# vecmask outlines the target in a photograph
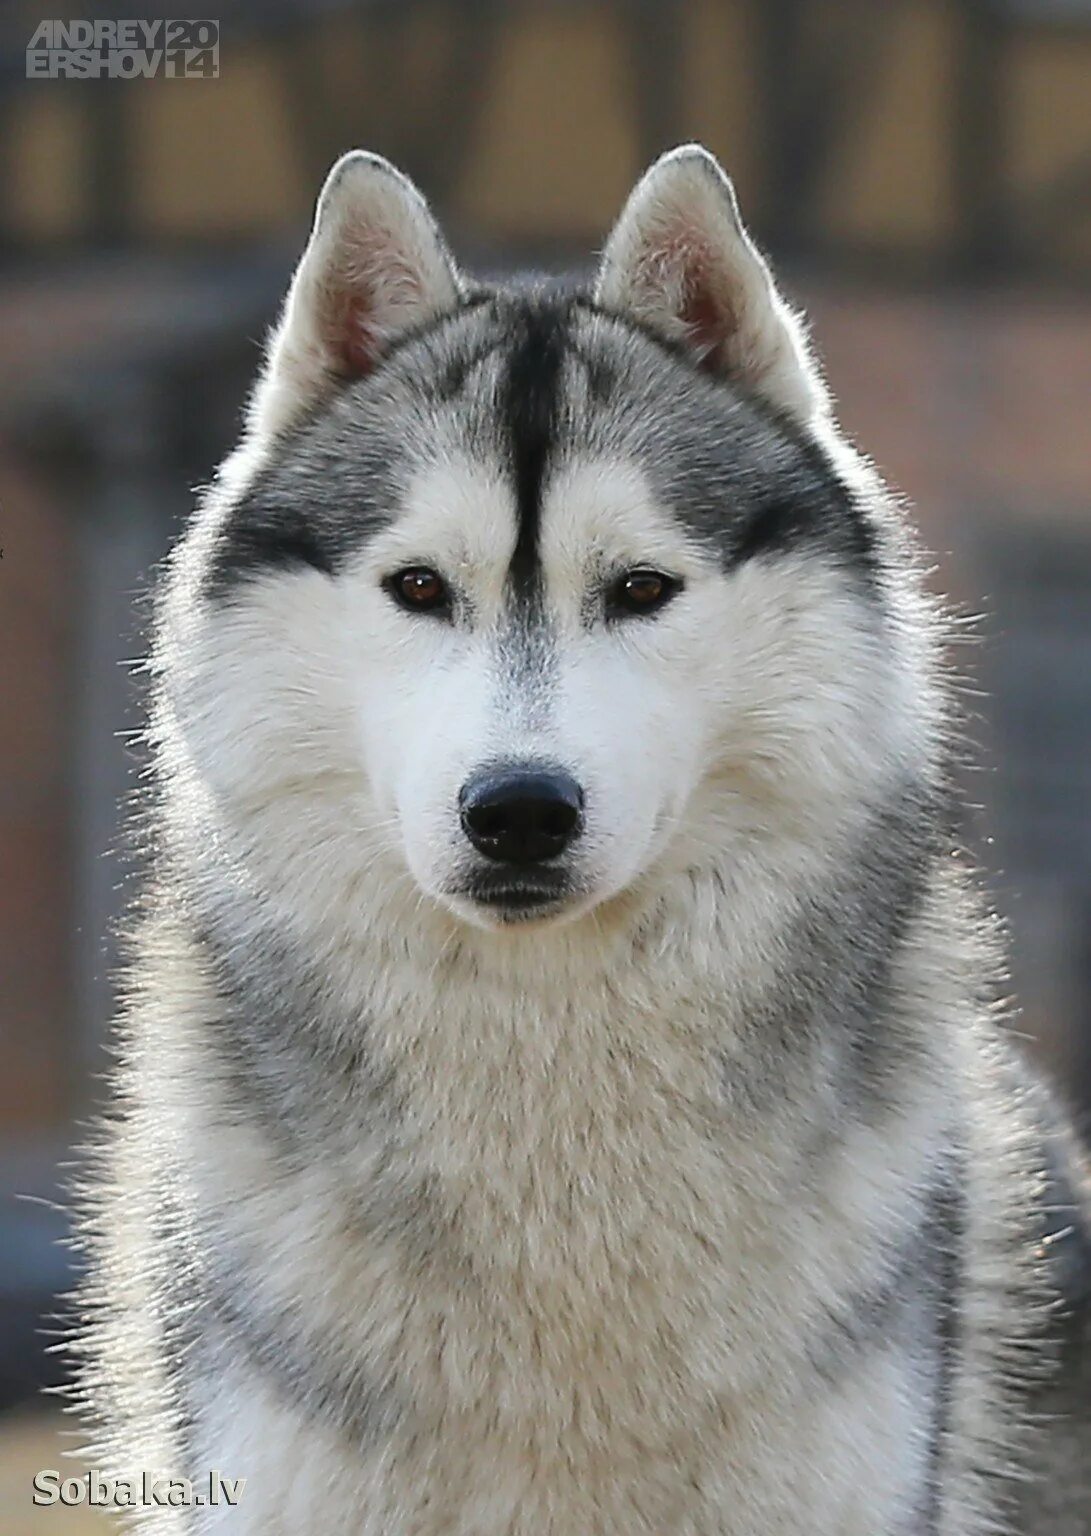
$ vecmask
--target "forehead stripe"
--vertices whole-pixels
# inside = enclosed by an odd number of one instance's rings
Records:
[[[538,547],[542,484],[557,426],[561,367],[566,343],[565,314],[557,308],[528,305],[518,313],[518,336],[509,354],[503,390],[502,419],[514,484],[518,535],[509,573],[515,593],[529,598],[538,589]]]

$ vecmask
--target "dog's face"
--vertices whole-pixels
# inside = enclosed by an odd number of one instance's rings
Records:
[[[278,847],[263,877],[304,884],[315,901],[400,875],[463,919],[486,928],[573,917],[711,854],[750,853],[770,837],[818,838],[914,753],[895,685],[875,516],[836,467],[820,384],[762,262],[740,227],[729,186],[709,158],[694,150],[666,158],[640,184],[610,241],[594,298],[539,291],[467,294],[417,194],[383,163],[354,156],[333,172],[255,404],[245,467],[197,521],[174,584],[186,597],[164,629],[175,767],[199,785],[208,812],[252,849]]]

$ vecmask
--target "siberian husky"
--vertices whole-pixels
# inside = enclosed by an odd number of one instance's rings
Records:
[[[161,591],[152,656],[153,870],[136,930],[112,1114],[84,1214],[90,1270],[77,1349],[99,1467],[246,1479],[239,1501],[144,1512],[154,1530],[356,1536],[1084,1536],[1091,1527],[1091,1417],[1082,1347],[1091,1272],[1080,1159],[1060,1112],[1005,1034],[994,927],[956,839],[942,620],[924,591],[901,508],[843,436],[800,321],[780,296],[715,159],[694,146],[664,156],[632,191],[589,288],[475,285],[460,272],[417,189],[381,158],[353,152],[331,171],[244,429],[174,553]]]

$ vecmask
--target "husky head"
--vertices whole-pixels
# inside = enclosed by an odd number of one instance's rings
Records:
[[[889,580],[895,534],[876,482],[832,430],[829,401],[801,331],[740,220],[731,184],[709,154],[693,146],[665,155],[637,185],[608,241],[591,291],[479,288],[464,281],[418,191],[382,159],[355,152],[330,173],[251,407],[247,435],[200,510],[175,563],[159,640],[159,736],[184,831],[202,852],[227,846],[246,878],[290,916],[361,912],[390,890],[487,930],[624,910],[699,866],[758,871],[770,860],[808,860],[861,825],[864,810],[923,765],[927,729],[906,583]]]

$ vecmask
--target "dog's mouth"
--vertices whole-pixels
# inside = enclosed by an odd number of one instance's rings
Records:
[[[505,923],[529,921],[559,907],[575,893],[571,880],[563,869],[543,865],[530,867],[521,871],[508,868],[475,872],[456,894]]]

